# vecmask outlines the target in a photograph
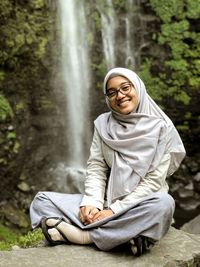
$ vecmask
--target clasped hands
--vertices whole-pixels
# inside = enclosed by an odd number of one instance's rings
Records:
[[[83,206],[80,208],[80,212],[79,214],[81,222],[85,224],[90,224],[101,220],[114,214],[114,212],[110,209],[99,210],[98,208],[91,206]]]

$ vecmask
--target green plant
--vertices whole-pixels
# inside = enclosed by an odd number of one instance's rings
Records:
[[[13,112],[11,107],[8,101],[4,96],[4,95],[0,93],[0,120],[2,120],[2,121],[6,119],[7,117],[11,117],[13,116]]]
[[[0,250],[8,250],[12,249],[13,246],[18,246],[22,248],[25,248],[37,246],[40,241],[43,240],[43,235],[40,229],[37,229],[33,231],[29,231],[27,234],[23,235],[22,235],[18,232],[16,232],[1,224],[0,225]]]
[[[17,242],[18,234],[13,231],[12,231],[7,227],[1,224],[0,225],[0,250],[7,250],[9,249]]]
[[[190,103],[192,91],[199,89],[200,77],[199,78],[200,68],[199,56],[200,50],[200,35],[196,29],[196,24],[195,19],[199,18],[200,14],[200,6],[196,4],[195,0],[178,1],[174,0],[165,1],[163,0],[150,0],[150,4],[160,19],[161,21],[160,33],[158,33],[157,38],[154,33],[153,40],[161,46],[169,51],[165,56],[160,63],[159,70],[156,74],[158,83],[163,91],[160,95],[172,97],[176,101],[185,105]],[[147,68],[150,72],[153,64],[150,65],[143,65],[143,73],[145,68]],[[155,76],[151,80],[155,82]],[[149,76],[148,79],[151,79]]]
[[[142,65],[141,64],[140,70],[138,73],[144,82],[145,83],[148,94],[155,100],[159,102],[161,102],[164,92],[167,90],[165,82],[158,76],[153,76],[151,73],[151,67],[153,64],[152,60],[148,59],[146,59]]]
[[[25,235],[21,236],[20,236],[17,243],[20,247],[24,248],[37,246],[38,243],[42,240],[43,240],[43,235],[40,229],[36,229],[38,230],[30,231]]]

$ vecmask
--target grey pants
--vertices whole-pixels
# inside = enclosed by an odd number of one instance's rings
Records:
[[[79,219],[79,206],[82,199],[82,194],[67,194],[52,192],[39,192],[35,197],[30,207],[30,214],[32,226],[34,228],[39,227],[42,218],[55,217],[62,218],[66,221],[71,223],[83,230],[88,230],[95,245],[102,250],[106,251],[127,242],[133,238],[140,235],[148,237],[156,241],[161,239],[168,231],[172,221],[175,206],[173,198],[168,194],[164,192],[160,192],[154,193],[135,204],[127,209],[113,215],[107,218],[89,225],[83,225]]]

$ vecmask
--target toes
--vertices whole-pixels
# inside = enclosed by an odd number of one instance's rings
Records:
[[[131,250],[134,256],[135,255],[136,256],[138,251],[136,246],[134,245],[132,245],[131,248]]]
[[[47,226],[52,227],[59,221],[56,219],[50,219],[52,218],[46,220],[46,222]]]
[[[64,239],[63,238],[57,229],[53,228],[52,228],[48,230],[48,234],[50,235],[52,240],[55,241],[63,241]]]

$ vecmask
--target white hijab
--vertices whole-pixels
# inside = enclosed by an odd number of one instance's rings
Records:
[[[102,139],[114,152],[113,160],[107,190],[108,205],[112,204],[115,200],[123,197],[133,191],[137,186],[141,179],[145,177],[148,172],[156,169],[160,163],[164,154],[169,152],[171,155],[171,161],[168,173],[170,175],[177,170],[181,162],[185,156],[185,150],[180,137],[172,122],[162,110],[158,106],[147,93],[144,84],[137,74],[128,69],[122,68],[114,68],[108,72],[104,80],[104,94],[106,91],[106,86],[109,79],[115,76],[122,76],[126,78],[132,83],[136,90],[139,100],[137,110],[126,115],[118,113],[111,108],[107,99],[106,101],[111,112],[108,112],[101,115],[95,120],[95,126]]]

